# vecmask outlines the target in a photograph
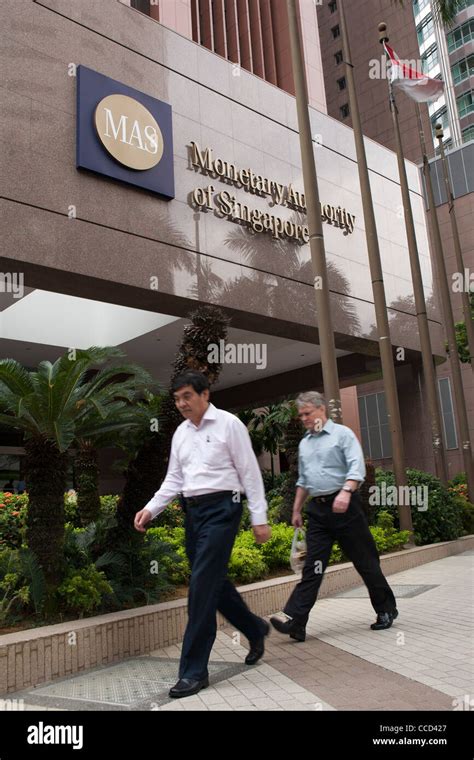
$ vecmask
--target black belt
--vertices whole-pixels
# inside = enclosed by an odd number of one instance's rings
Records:
[[[186,497],[183,495],[181,497],[186,507],[196,506],[202,503],[207,502],[211,502],[218,501],[227,496],[232,495],[236,492],[228,489],[224,491],[212,492],[191,497]]]
[[[341,489],[339,489],[339,490],[333,493],[325,495],[314,497],[311,499],[317,503],[323,503],[331,501],[339,494]]]

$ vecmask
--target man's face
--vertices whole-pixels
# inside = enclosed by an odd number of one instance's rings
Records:
[[[324,406],[316,407],[310,403],[299,408],[298,415],[305,428],[310,431],[319,432],[322,428],[327,420],[327,418]]]
[[[209,395],[209,389],[204,390],[201,394],[197,393],[191,385],[186,385],[174,392],[174,397],[176,406],[184,418],[194,420],[200,419],[206,410],[208,405]]]

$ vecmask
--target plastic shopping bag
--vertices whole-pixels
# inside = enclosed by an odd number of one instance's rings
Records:
[[[301,528],[296,528],[294,532],[290,557],[290,564],[294,573],[300,573],[305,563],[307,550],[305,534],[304,530]]]

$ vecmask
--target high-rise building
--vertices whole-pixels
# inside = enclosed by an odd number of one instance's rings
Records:
[[[445,85],[443,95],[436,101],[428,105],[433,131],[436,123],[441,123],[444,130],[444,140],[448,146],[466,142],[474,138],[474,79],[474,0],[463,0],[452,27],[447,30],[442,24],[436,13],[430,0],[413,0],[413,10],[421,63],[424,72],[431,77],[443,79]]]
[[[429,0],[409,0],[402,5],[388,0],[346,0],[345,5],[363,133],[391,149],[395,148],[392,120],[388,102],[386,77],[377,27],[381,21],[387,23],[390,43],[401,60],[409,62],[433,78],[438,77],[445,82],[444,93],[436,102],[421,106],[424,130],[430,156],[430,165],[448,278],[451,284],[457,269],[445,185],[434,132],[435,123],[442,123],[465,268],[464,286],[474,288],[474,251],[474,109],[473,100],[474,62],[474,0],[465,0],[450,29],[443,28]],[[344,123],[351,124],[345,87],[341,85],[344,69],[337,30],[339,26],[337,0],[324,0],[318,7],[318,15],[328,113]],[[380,381],[358,386],[359,411],[366,453],[381,465],[390,461],[390,441],[384,433],[386,418],[383,385]],[[462,456],[456,418],[449,362],[437,368],[449,472],[453,474],[462,468]],[[415,103],[398,90],[396,96],[405,157],[421,165],[421,153]],[[474,381],[470,363],[464,363],[462,373],[471,437],[474,441]],[[452,302],[455,322],[463,321],[461,294],[452,288]],[[421,375],[407,378],[406,397],[401,404],[410,403],[410,388],[421,382]],[[412,417],[413,439],[420,430],[420,415]],[[356,23],[359,18],[371,19],[371,24]]]
[[[194,41],[227,60],[289,93],[294,94],[286,2],[280,0],[173,0],[120,0],[125,3]],[[309,103],[319,111],[326,112],[326,105],[317,20],[314,3],[306,1],[299,4],[300,19],[308,91]]]

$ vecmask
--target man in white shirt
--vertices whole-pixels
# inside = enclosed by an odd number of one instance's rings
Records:
[[[208,661],[216,634],[216,614],[217,610],[249,639],[250,649],[245,664],[255,664],[264,654],[264,639],[270,631],[268,623],[251,612],[227,576],[228,564],[242,514],[241,494],[246,493],[256,543],[265,543],[270,537],[270,529],[267,523],[267,508],[262,477],[246,427],[236,416],[215,407],[209,401],[209,384],[205,374],[190,370],[179,375],[171,385],[177,408],[185,419],[174,433],[166,478],[147,506],[136,514],[134,525],[141,532],[145,532],[145,526],[161,512],[177,494],[182,494],[181,501],[185,513],[186,551],[192,569],[188,598],[188,622],[183,642],[178,683],[168,692],[172,698],[189,696],[208,686]]]

